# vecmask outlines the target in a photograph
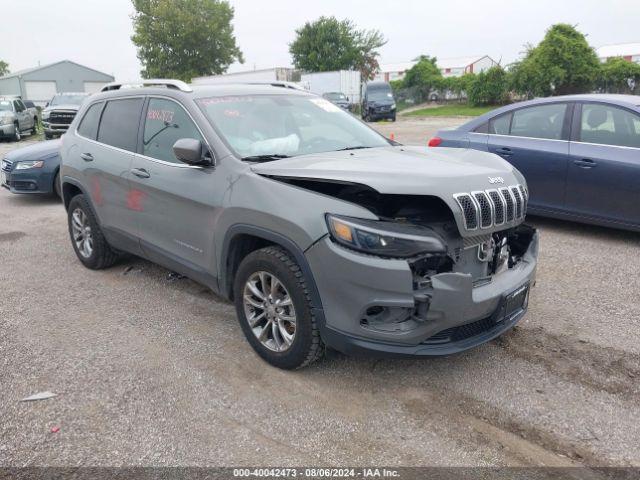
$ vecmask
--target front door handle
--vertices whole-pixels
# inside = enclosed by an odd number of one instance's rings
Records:
[[[142,168],[135,168],[130,170],[131,173],[136,176],[140,178],[148,178],[150,177],[150,173],[146,170]]]
[[[590,159],[577,159],[573,161],[574,164],[580,167],[585,169],[589,169],[597,166],[596,162]]]
[[[496,152],[498,155],[507,157],[513,155],[513,153],[511,149],[506,147],[502,147],[497,149]]]
[[[95,160],[91,153],[81,153],[80,156],[82,159],[88,162]]]

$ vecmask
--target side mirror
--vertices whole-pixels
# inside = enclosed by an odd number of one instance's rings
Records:
[[[191,138],[183,138],[176,141],[173,146],[173,152],[176,158],[181,161],[190,165],[211,165],[211,160],[205,154],[202,142],[199,140]]]
[[[45,108],[47,108],[49,106],[49,102],[48,102],[45,104]]]

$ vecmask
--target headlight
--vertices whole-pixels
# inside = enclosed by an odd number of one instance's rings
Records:
[[[41,161],[23,161],[16,163],[15,170],[21,170],[35,168],[42,168],[44,165],[44,161],[39,160]]]
[[[48,120],[50,116],[50,111],[43,111],[42,114],[42,120]]]
[[[396,109],[396,105],[397,104],[393,103],[390,108],[393,110],[394,109]]]
[[[13,119],[10,117],[3,117],[1,118],[0,119],[0,125],[8,125],[13,123]]]
[[[446,253],[446,247],[443,241],[432,229],[415,225],[383,221],[377,221],[336,216],[328,213],[326,219],[332,239],[343,246],[369,254],[387,257],[400,258],[407,258],[428,253]]]

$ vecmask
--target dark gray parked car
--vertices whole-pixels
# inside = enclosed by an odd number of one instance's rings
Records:
[[[366,352],[382,355],[442,355],[462,351],[492,339],[513,326],[527,310],[529,290],[535,276],[538,243],[536,230],[523,224],[527,199],[527,186],[519,172],[495,155],[467,150],[429,151],[424,147],[404,147],[391,143],[358,119],[324,99],[304,91],[261,85],[190,86],[178,81],[148,80],[145,88],[124,88],[119,84],[110,85],[84,105],[64,138],[61,152],[63,192],[72,244],[81,263],[95,270],[113,265],[120,251],[128,251],[186,275],[234,301],[241,326],[250,344],[264,359],[281,368],[297,368],[319,358],[325,344],[347,353]]]
[[[0,165],[0,185],[15,194],[56,194],[61,197],[59,176],[60,162],[60,152],[61,140],[51,140],[53,141],[40,142],[11,151],[4,156]]]
[[[498,154],[517,168],[525,177],[530,189],[529,213],[639,231],[640,227],[640,96],[626,95],[602,95],[594,94],[546,98],[514,104],[492,111],[453,130],[441,130],[430,142],[431,146],[470,148]]]

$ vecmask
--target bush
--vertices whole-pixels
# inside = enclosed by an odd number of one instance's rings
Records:
[[[507,102],[508,98],[508,84],[507,73],[500,66],[496,66],[474,76],[473,78],[468,80],[470,84],[467,92],[469,103],[474,106],[502,104]]]
[[[626,60],[623,58],[609,58],[606,63],[602,64],[598,77],[597,84],[599,90],[608,93],[620,93],[631,94],[640,93],[640,65]]]

